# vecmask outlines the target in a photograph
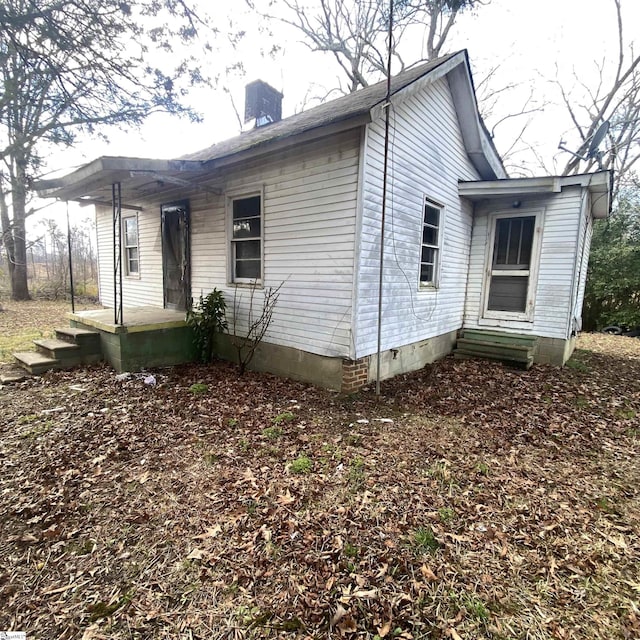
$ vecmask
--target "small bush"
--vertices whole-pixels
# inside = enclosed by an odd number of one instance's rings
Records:
[[[262,434],[267,438],[271,440],[275,440],[279,438],[282,434],[282,429],[276,426],[268,427],[262,430]]]
[[[419,527],[414,532],[412,536],[412,542],[417,551],[424,553],[424,552],[433,553],[439,549],[441,545],[436,539],[432,529],[427,527]]]
[[[308,473],[312,468],[312,463],[311,459],[306,456],[300,456],[293,461],[290,466],[291,472],[297,474],[301,474]]]
[[[201,362],[208,363],[213,360],[216,335],[227,330],[226,311],[226,304],[222,292],[215,289],[204,298],[201,294],[196,308],[187,310],[187,324],[193,329],[193,339],[197,357]]]
[[[189,391],[193,394],[195,395],[202,394],[206,393],[209,389],[208,385],[203,383],[194,383],[189,387]]]
[[[289,411],[285,411],[272,418],[272,423],[276,425],[285,423],[293,421],[295,417],[293,413]]]

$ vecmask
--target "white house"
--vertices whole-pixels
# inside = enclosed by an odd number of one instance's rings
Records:
[[[610,174],[509,179],[478,113],[467,54],[462,51],[410,69],[392,79],[381,301],[379,295],[384,173],[386,81],[282,120],[271,122],[179,160],[154,160],[104,156],[57,181],[40,184],[41,194],[96,204],[101,303],[125,309],[148,307],[184,310],[191,299],[217,288],[223,291],[232,314],[235,297],[239,325],[245,322],[251,287],[257,306],[266,288],[282,286],[274,316],[253,363],[254,367],[350,392],[376,377],[379,325],[381,378],[420,367],[451,352],[459,338],[459,354],[497,355],[528,365],[531,360],[563,364],[572,352],[581,312],[593,218],[606,217],[610,204]],[[278,120],[280,93],[256,82],[250,88],[249,114],[259,121]]]

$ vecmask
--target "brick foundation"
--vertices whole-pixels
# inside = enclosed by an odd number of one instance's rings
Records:
[[[369,357],[364,357],[357,360],[342,360],[342,377],[341,392],[346,393],[352,393],[357,391],[368,383],[369,371]]]

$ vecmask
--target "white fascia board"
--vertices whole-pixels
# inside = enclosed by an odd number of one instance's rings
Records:
[[[446,76],[454,69],[465,62],[464,52],[460,52],[430,71],[391,95],[391,99],[396,106],[401,104],[414,95],[440,79]],[[371,122],[383,117],[386,98],[370,109],[370,116]]]
[[[462,64],[457,65],[448,75],[448,79],[462,135],[468,155],[481,176],[485,179],[497,178],[504,179],[508,177],[500,157],[485,128],[481,123],[468,61],[465,54]]]
[[[508,177],[501,160],[480,121],[466,52],[462,51],[392,95],[391,100],[397,106],[418,92],[442,78],[447,76],[466,151],[481,177],[487,179]],[[384,117],[385,100],[371,108],[371,122]]]

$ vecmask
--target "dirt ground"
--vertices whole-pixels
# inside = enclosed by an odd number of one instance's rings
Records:
[[[0,630],[26,631],[29,638],[230,638],[597,639],[640,639],[640,503],[640,339],[587,334],[567,367],[535,366],[528,372],[509,370],[494,362],[445,360],[385,383],[380,403],[370,390],[346,397],[268,375],[249,373],[240,378],[232,365],[186,366],[120,379],[107,366],[51,374],[0,390]]]

